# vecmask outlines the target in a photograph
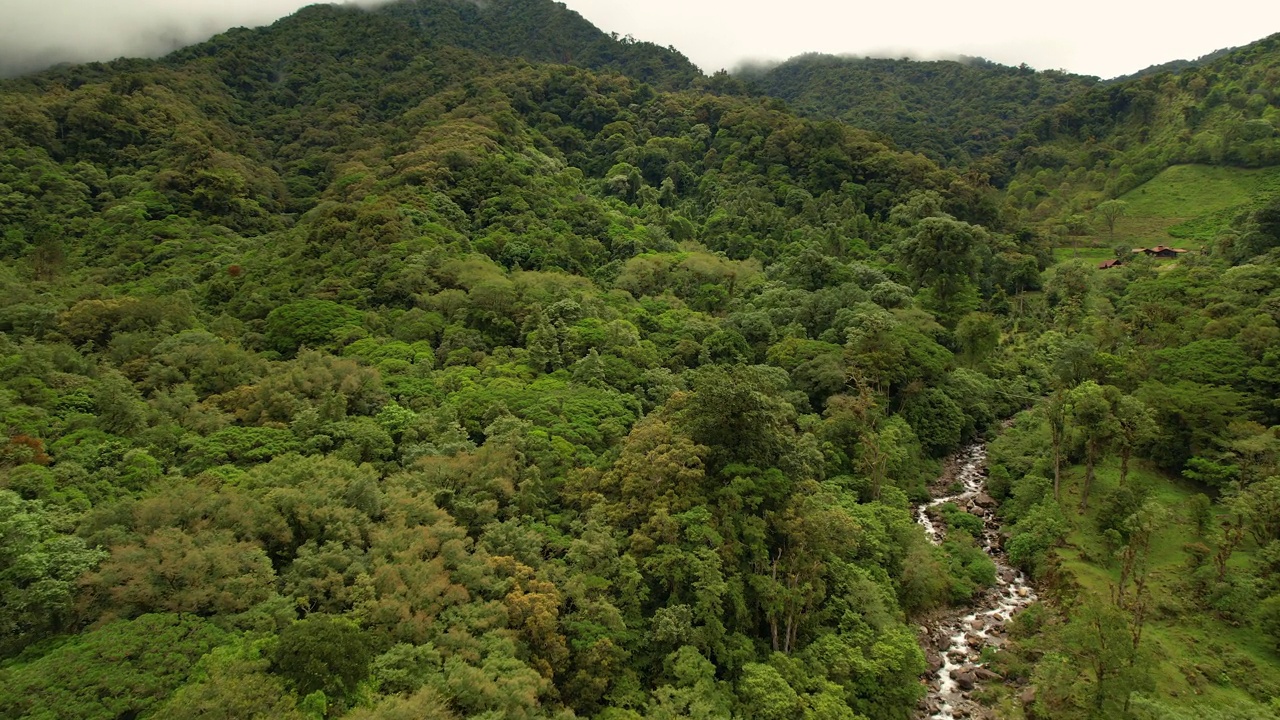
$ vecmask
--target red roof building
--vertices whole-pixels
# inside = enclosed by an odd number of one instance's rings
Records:
[[[1172,258],[1176,257],[1180,254],[1187,252],[1187,250],[1178,248],[1174,248],[1161,245],[1158,245],[1151,248],[1137,248],[1133,249],[1132,253],[1144,253],[1150,256],[1164,258]]]

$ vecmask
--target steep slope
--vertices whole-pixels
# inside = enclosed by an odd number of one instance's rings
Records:
[[[557,3],[500,1],[480,5],[462,0],[406,0],[366,10],[354,6],[312,5],[266,29],[234,30],[155,62],[131,60],[62,68],[0,86],[43,91],[110,86],[114,98],[94,98],[120,111],[110,126],[76,124],[86,113],[68,108],[71,119],[60,126],[54,156],[114,151],[129,145],[136,152],[166,138],[174,123],[201,117],[218,123],[219,130],[188,127],[192,143],[215,137],[221,147],[260,161],[267,157],[284,176],[289,197],[281,200],[292,210],[306,210],[329,177],[331,152],[324,163],[313,152],[304,163],[301,157],[307,145],[348,148],[359,142],[352,130],[368,124],[390,122],[444,88],[520,65],[523,58],[574,64],[623,73],[664,88],[686,87],[701,74],[675,51],[609,37]],[[158,84],[176,103],[189,105],[180,118],[168,117],[156,124],[142,119],[139,114],[156,110],[156,98],[121,104],[119,98],[129,97]],[[274,191],[255,194],[268,199],[285,197]]]
[[[817,54],[801,56],[767,69],[746,71],[741,75],[762,92],[789,101],[798,112],[811,117],[838,118],[849,124],[885,133],[901,147],[920,152],[943,164],[977,164],[988,167],[981,159],[994,153],[1033,119],[1096,84],[1096,79],[1053,71],[1038,72],[1027,67],[1009,67],[974,57],[956,61],[922,61],[839,57]]]
[[[1061,219],[1087,211],[1103,199],[1121,196],[1174,164],[1195,164],[1252,168],[1280,165],[1280,38],[1279,34],[1234,51],[1200,67],[1099,87],[1076,97],[1031,123],[1014,141],[1007,157],[1016,164],[1017,176],[1008,186],[1010,198],[1036,220]]]
[[[164,59],[60,70],[0,86],[0,456],[0,716],[103,717],[636,717],[804,715],[900,720],[913,712],[924,662],[908,617],[980,593],[992,572],[971,544],[928,545],[909,508],[946,453],[1014,408],[997,390],[1020,382],[986,359],[998,320],[975,310],[1037,285],[1042,250],[1031,236],[998,227],[993,189],[840,123],[802,120],[770,100],[661,89],[629,75],[517,58],[526,36],[448,41],[452,20],[512,4],[486,9],[409,3],[373,13],[319,6],[264,30],[233,32]],[[580,48],[568,30],[536,47]]]
[[[1233,522],[1207,535],[1189,604],[1161,609],[1161,623],[1205,611],[1280,637],[1275,561],[1247,569],[1203,561],[1229,555],[1248,530],[1276,540],[1279,396],[1280,210],[1274,202],[1243,218],[1219,253],[1103,271],[1063,263],[1041,280],[1048,248],[1008,217],[979,173],[959,173],[841,122],[798,118],[777,101],[639,80],[634,45],[603,40],[548,5],[409,3],[374,13],[319,6],[264,30],[234,32],[165,59],[63,69],[0,87],[0,717],[414,719],[655,720],[678,717],[905,720],[916,713],[926,667],[915,623],[948,606],[968,604],[996,582],[996,567],[977,545],[983,523],[958,507],[941,507],[944,543],[929,544],[910,514],[950,452],[1033,404],[988,485],[1010,520],[1009,558],[1028,571],[1042,570],[1071,530],[1048,476],[1077,458],[1089,463],[1081,481],[1064,472],[1065,497],[1085,497],[1094,468],[1118,451],[1227,491],[1236,477],[1253,484]],[[1012,636],[1032,643],[1004,675],[1042,688],[1036,709],[1080,718],[1154,703],[1129,630],[1143,613],[1104,597],[1107,636],[1098,638],[1066,592],[1057,608],[1039,608]],[[1100,472],[1094,500],[1110,523],[1098,561],[1113,560],[1137,506]],[[599,40],[601,71],[554,62]],[[559,18],[567,24],[551,38],[521,32]],[[1275,695],[1268,681],[1251,683],[1249,703]],[[506,29],[468,35],[464,17]],[[1223,667],[1206,664],[1194,677],[1221,682]],[[1120,661],[1124,686],[1104,674]]]

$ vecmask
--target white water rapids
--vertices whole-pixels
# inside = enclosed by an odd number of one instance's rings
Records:
[[[929,515],[929,508],[950,502],[983,519],[984,529],[980,544],[996,566],[996,584],[979,598],[974,608],[969,614],[948,616],[934,623],[926,640],[930,661],[929,692],[924,702],[925,716],[931,720],[954,720],[959,717],[971,717],[982,712],[967,696],[974,683],[997,678],[978,662],[983,648],[1004,644],[1004,627],[1017,611],[1035,601],[1035,593],[1022,573],[1010,567],[1005,560],[992,510],[994,503],[985,493],[986,445],[977,442],[956,456],[957,467],[954,479],[964,487],[960,493],[935,499],[917,508],[916,515],[931,541],[937,544],[942,543],[943,533]]]

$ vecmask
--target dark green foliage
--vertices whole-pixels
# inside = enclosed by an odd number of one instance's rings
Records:
[[[939,510],[946,525],[948,533],[955,532],[968,534],[972,538],[981,538],[984,523],[981,517],[970,514],[953,503],[947,503],[940,506]]]
[[[1130,452],[1225,487],[1241,482],[1239,537],[1274,538],[1276,342],[1275,275],[1264,261],[1227,269],[1219,258],[1186,258],[1157,272],[1138,263],[1098,281],[1086,265],[1061,266],[1042,283],[1047,244],[999,208],[982,172],[959,174],[841,122],[804,120],[722,76],[702,78],[678,53],[604,35],[555,3],[421,1],[365,9],[313,6],[266,29],[233,31],[163,59],[57,69],[0,85],[0,490],[7,565],[0,572],[6,717],[50,697],[65,716],[400,717],[907,717],[917,703],[925,661],[910,623],[916,614],[970,599],[993,581],[993,566],[968,536],[982,533],[976,517],[946,507],[947,545],[929,546],[909,512],[946,454],[1049,393],[1058,403],[1024,416],[994,444],[991,491],[1003,499],[1010,559],[1042,571],[1071,527],[1054,497],[1053,462]],[[1247,598],[1275,594],[1268,584],[1234,579],[1202,586],[1241,623]],[[1071,81],[987,68],[1017,87],[1013,98],[1049,97]],[[1243,219],[1241,253],[1270,249],[1270,216]],[[1133,498],[1105,495],[1106,522],[1123,542]]]
[[[110,720],[144,715],[164,700],[184,682],[198,659],[227,638],[225,633],[206,621],[190,615],[144,615],[134,620],[116,622],[71,639],[32,662],[10,666],[0,671],[0,713],[8,717],[38,717],[95,720]]]
[[[995,584],[996,576],[996,568],[990,557],[972,540],[961,535],[953,539],[950,535],[943,547],[947,555],[947,563],[951,584],[950,591],[951,599],[958,603],[970,602],[978,592]]]
[[[338,702],[354,693],[358,683],[367,677],[374,654],[371,637],[353,623],[344,619],[324,616],[313,616],[294,623],[282,630],[273,656],[272,669],[291,682],[301,697],[318,691]]]
[[[1096,517],[1099,531],[1105,532],[1109,530],[1115,531],[1122,535],[1127,535],[1126,520],[1144,504],[1147,495],[1146,488],[1137,487],[1133,484],[1127,484],[1115,488],[1100,499],[1098,510]]]
[[[817,54],[799,56],[775,67],[745,72],[744,79],[768,94],[786,99],[802,114],[843,119],[853,125],[883,132],[898,144],[947,164],[969,164],[995,154],[1003,144],[1017,135],[1027,123],[1096,84],[1097,79],[1053,71],[1036,71],[1026,66],[1008,67],[979,58],[927,62],[872,58],[841,58]]]
[[[910,398],[903,411],[903,416],[911,425],[925,449],[936,457],[941,456],[958,445],[963,435],[965,424],[965,414],[956,403],[942,391],[930,388],[920,395]]]

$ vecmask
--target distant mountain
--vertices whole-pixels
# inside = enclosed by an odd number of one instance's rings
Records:
[[[738,74],[760,92],[787,100],[799,113],[812,117],[833,118],[889,135],[899,146],[922,153],[939,162],[966,165],[997,150],[1032,119],[1094,86],[1098,79],[1053,71],[1037,71],[1025,66],[1009,67],[979,58],[931,61],[839,57],[810,53],[769,68],[746,69]]]
[[[1153,65],[1133,73],[1105,80],[1104,84],[1118,83],[1167,72],[1176,73],[1186,69],[1198,67],[1224,56],[1240,48],[1234,47],[1229,47],[1216,50],[1192,60],[1179,59],[1159,64]]]
[[[465,0],[402,0],[368,9],[353,5],[320,4],[307,6],[265,28],[236,28],[163,57],[162,64],[173,68],[200,58],[214,58],[242,89],[301,75],[316,75],[337,67],[354,75],[395,75],[407,69],[408,59],[443,49],[462,49],[486,55],[570,65],[601,71],[618,72],[665,89],[684,87],[702,75],[698,68],[677,50],[606,34],[563,4],[546,0],[488,0],[482,3]],[[119,60],[114,62],[61,66],[40,75],[46,80],[87,79],[127,68],[137,60]]]
[[[703,77],[698,69],[677,51],[607,35],[574,12],[551,0],[490,0],[482,4],[463,0],[403,0],[368,10],[352,5],[312,5],[267,27],[229,31],[156,60],[130,59],[58,67],[32,76],[0,81],[0,89],[41,92],[101,85],[124,97],[160,83],[197,105],[202,117],[181,113],[192,128],[216,121],[223,129],[201,131],[258,163],[270,157],[285,179],[293,207],[306,208],[334,168],[313,151],[315,144],[325,146],[324,156],[335,157],[337,147],[348,151],[358,139],[351,127],[392,121],[448,87],[458,87],[470,79],[496,75],[533,62],[570,65],[610,73],[619,73],[661,89],[686,89]],[[78,131],[73,122],[63,124],[62,141],[54,152],[103,158],[153,132],[150,124],[133,112],[106,127],[100,121]],[[255,138],[245,140],[240,127],[251,126]]]

